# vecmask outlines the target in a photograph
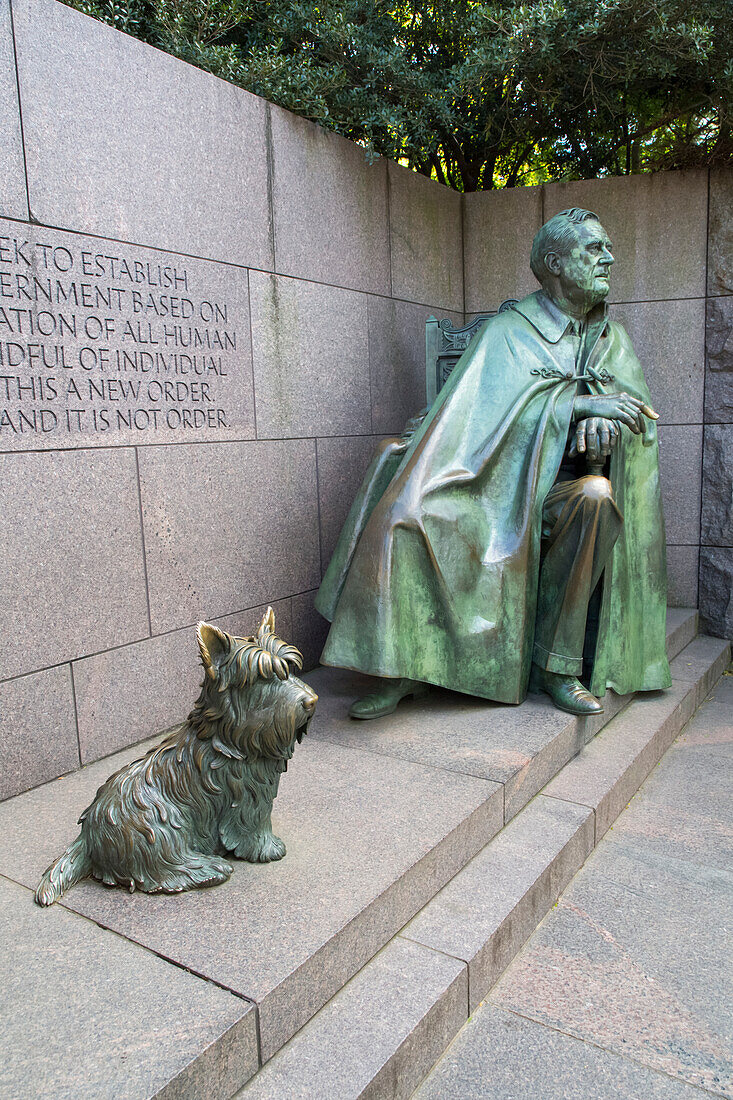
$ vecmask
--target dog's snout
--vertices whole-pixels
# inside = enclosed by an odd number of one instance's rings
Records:
[[[318,697],[314,692],[310,692],[308,695],[304,695],[301,701],[301,705],[306,712],[310,715],[314,713]]]

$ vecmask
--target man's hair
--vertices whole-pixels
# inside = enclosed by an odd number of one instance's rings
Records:
[[[587,220],[600,220],[596,213],[580,208],[570,208],[555,215],[540,228],[533,241],[530,259],[530,268],[541,285],[549,272],[544,258],[550,253],[565,255],[572,249],[576,242],[575,226]]]

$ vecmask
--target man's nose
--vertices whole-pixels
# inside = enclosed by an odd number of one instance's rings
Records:
[[[603,262],[609,265],[613,264],[615,262],[614,257],[610,249],[606,246],[604,246],[604,250],[602,258]]]

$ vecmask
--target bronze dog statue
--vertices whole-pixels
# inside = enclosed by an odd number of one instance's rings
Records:
[[[79,880],[93,876],[108,885],[122,885],[133,891],[172,893],[226,882],[234,868],[223,856],[227,853],[255,863],[282,859],[286,846],[271,830],[271,812],[281,776],[312,719],[318,696],[289,670],[302,667],[301,653],[274,635],[274,613],[269,607],[255,636],[237,639],[207,623],[198,624],[197,638],[205,673],[201,694],[184,725],[141,759],[131,763],[107,779],[80,818],[81,834],[45,872],[34,896],[39,905],[48,906]]]

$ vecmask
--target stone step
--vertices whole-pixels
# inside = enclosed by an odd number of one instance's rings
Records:
[[[610,690],[604,698],[605,713],[594,719],[581,719],[560,712],[545,695],[530,695],[520,708],[496,704],[435,688],[419,701],[405,700],[394,714],[364,723],[351,720],[346,714],[352,700],[370,690],[374,680],[353,672],[322,668],[308,676],[320,699],[318,717],[312,737],[342,747],[353,747],[404,762],[408,761],[502,783],[504,790],[504,819],[507,823],[549,780],[629,702],[630,696],[618,696]],[[687,609],[668,609],[667,650],[672,660],[697,634],[698,612]]]
[[[460,965],[465,996],[461,1025],[465,1022],[543,918],[608,827],[692,714],[731,659],[729,644],[718,639],[694,638],[673,661],[673,688],[668,692],[635,699],[572,761],[482,849],[320,1013],[284,1046],[237,1096],[245,1100],[289,1100],[296,1097],[335,1096],[341,1098],[410,1096],[421,1080],[437,1046],[452,1039],[456,1013],[453,997],[457,976],[437,978],[424,955],[410,956],[411,965],[404,964],[406,944],[433,953],[443,967],[448,959]],[[385,982],[385,973],[400,972],[403,981]],[[417,975],[421,966],[429,977],[423,987]],[[427,988],[434,990],[428,1006],[421,995]]]
[[[87,881],[72,889],[54,909],[113,939],[112,932],[178,974],[181,968],[204,990],[214,988],[258,1025],[243,1032],[235,1061],[227,1054],[226,1031],[191,1051],[177,1096],[201,1095],[199,1077],[219,1049],[232,1074],[223,1078],[238,1088],[256,1065],[267,1061],[386,946],[391,946],[381,981],[386,989],[393,968],[405,968],[410,1016],[405,1042],[430,1049],[427,1037],[448,1027],[461,979],[431,969],[434,1009],[427,1005],[423,1039],[410,1039],[419,1024],[422,983],[415,977],[432,947],[393,949],[394,936],[458,874],[586,741],[588,725],[554,710],[546,699],[532,698],[518,708],[492,706],[447,693],[432,699],[433,708],[409,706],[380,722],[360,724],[344,720],[350,674],[322,670],[308,676],[321,695],[317,723],[296,754],[274,807],[274,826],[289,848],[285,861],[267,866],[238,863],[230,881],[219,888],[171,897],[132,895]],[[21,886],[28,919],[40,938],[49,927],[49,911],[36,910],[29,897],[43,870],[77,833],[76,818],[108,774],[142,753],[145,743],[0,804],[0,875]],[[555,854],[547,891],[583,853],[591,809],[582,810],[579,836],[574,817],[556,799],[555,817],[564,821],[563,845]],[[670,612],[668,638],[672,652],[697,628],[695,612]],[[134,997],[122,996],[116,1001],[120,1034],[135,1028],[138,1010]],[[529,882],[542,877],[542,853],[534,852],[524,874]],[[95,1018],[91,1009],[88,1021],[80,1014],[79,1043]],[[136,1077],[125,1095],[148,1096]],[[611,697],[605,721],[627,701]],[[687,660],[682,672],[699,680],[697,665]],[[532,895],[543,905],[543,884]]]

